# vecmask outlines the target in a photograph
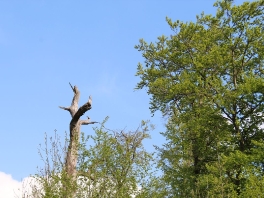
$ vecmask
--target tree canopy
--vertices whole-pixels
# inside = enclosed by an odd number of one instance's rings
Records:
[[[170,37],[160,36],[156,42],[148,43],[142,39],[135,49],[141,52],[144,59],[144,64],[139,63],[136,75],[141,78],[135,89],[147,88],[147,93],[151,96],[150,103],[150,109],[152,113],[158,110],[168,117],[167,130],[162,134],[166,137],[167,141],[162,148],[158,148],[160,159],[159,165],[164,174],[162,180],[167,184],[167,196],[172,197],[229,197],[258,197],[264,193],[263,182],[264,167],[263,160],[263,140],[264,136],[262,127],[264,119],[262,114],[264,106],[264,72],[263,68],[264,58],[264,17],[263,13],[264,1],[245,2],[241,5],[235,5],[232,0],[222,0],[215,3],[217,10],[216,15],[207,15],[203,13],[197,17],[196,22],[183,22],[178,20],[174,22],[167,17],[167,21],[173,33]]]

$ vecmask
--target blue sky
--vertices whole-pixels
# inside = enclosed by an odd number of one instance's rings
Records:
[[[164,130],[165,121],[158,112],[152,118],[149,109],[149,97],[144,90],[134,92],[134,88],[139,79],[135,75],[138,62],[143,62],[141,55],[134,47],[142,37],[148,42],[155,41],[158,36],[173,34],[165,20],[166,15],[173,20],[195,21],[196,15],[204,11],[208,14],[215,13],[214,1],[204,0],[140,0],[90,1],[86,0],[70,1],[26,0],[20,1],[10,0],[12,1],[2,0],[0,4],[0,65],[1,115],[0,172],[12,175],[13,179],[19,181],[30,174],[36,173],[36,167],[43,165],[38,154],[39,144],[43,144],[45,131],[51,137],[54,133],[55,128],[61,137],[68,128],[71,114],[58,108],[59,105],[64,106],[70,105],[72,98],[72,92],[68,83],[70,82],[78,87],[81,92],[80,105],[84,104],[91,94],[93,98],[93,109],[86,113],[95,121],[101,121],[107,116],[111,117],[106,126],[112,129],[122,129],[133,130],[137,128],[141,120],[150,120],[157,128],[151,133],[152,139],[145,142],[145,147],[150,151],[154,150],[152,145],[161,145],[165,141],[159,132]],[[88,134],[93,133],[92,126],[82,126],[82,131]],[[241,4],[242,0],[235,0],[236,4]]]

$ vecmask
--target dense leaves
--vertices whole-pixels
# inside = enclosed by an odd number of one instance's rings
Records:
[[[137,74],[141,79],[137,85],[137,89],[147,88],[147,93],[151,95],[150,108],[152,113],[158,110],[168,117],[167,131],[162,134],[168,139],[163,148],[158,148],[160,155],[160,166],[164,173],[164,181],[170,186],[169,195],[173,197],[207,197],[216,196],[247,197],[249,192],[259,195],[264,193],[264,189],[260,187],[263,183],[263,159],[259,155],[263,149],[263,130],[261,126],[264,120],[262,114],[264,106],[264,73],[263,69],[264,47],[264,17],[263,13],[264,1],[246,2],[241,5],[234,5],[232,0],[216,1],[217,12],[215,16],[202,14],[196,17],[198,21],[185,23],[179,21],[173,22],[167,17],[167,21],[174,33],[169,37],[161,36],[156,43],[148,43],[143,40],[136,47],[142,54],[145,60],[144,64],[138,64]]]

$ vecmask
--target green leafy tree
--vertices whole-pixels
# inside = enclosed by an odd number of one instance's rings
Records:
[[[31,183],[26,186],[24,190],[24,197],[45,198],[57,198],[68,197],[69,190],[73,189],[76,198],[94,198],[98,197],[103,198],[111,198],[136,197],[140,192],[140,187],[146,183],[152,168],[153,155],[145,150],[142,143],[146,138],[150,138],[149,133],[150,128],[148,122],[142,121],[140,126],[136,131],[115,130],[110,130],[104,127],[104,121],[99,128],[94,128],[94,134],[86,136],[82,132],[80,142],[78,146],[78,161],[76,169],[77,175],[77,182],[72,182],[64,168],[65,164],[64,159],[67,154],[67,147],[68,141],[66,140],[65,144],[61,146],[61,141],[57,133],[49,141],[46,136],[44,148],[41,148],[39,153],[44,163],[44,167],[39,169],[39,173],[33,176]]]
[[[142,54],[145,60],[144,65],[138,64],[137,74],[141,79],[137,85],[136,89],[147,88],[147,93],[151,95],[150,104],[150,109],[152,113],[158,110],[168,117],[167,130],[163,134],[168,141],[162,148],[158,148],[160,156],[160,166],[164,173],[164,180],[168,186],[168,193],[173,197],[228,197],[245,196],[254,190],[257,195],[264,193],[263,188],[253,188],[252,184],[256,182],[260,187],[263,183],[263,158],[259,157],[262,148],[262,143],[264,135],[261,126],[264,120],[262,113],[264,106],[264,73],[263,69],[264,41],[264,17],[263,13],[264,1],[245,2],[241,5],[234,5],[233,0],[222,0],[215,3],[217,11],[215,16],[202,14],[197,17],[197,21],[184,23],[180,21],[173,22],[168,18],[166,19],[174,34],[169,37],[159,36],[157,42],[149,44],[142,39],[136,47]]]
[[[88,173],[90,178],[88,181],[86,176],[81,182],[85,189],[79,188],[80,192],[89,192],[88,197],[112,198],[122,198],[136,196],[140,191],[140,186],[144,185],[151,171],[152,154],[145,151],[142,143],[145,139],[150,137],[148,133],[149,129],[148,122],[142,121],[141,125],[137,130],[128,132],[121,130],[114,131],[105,128],[103,123],[100,128],[95,128],[95,135],[89,136],[87,140],[83,137],[82,140],[83,143],[80,152],[79,165],[78,170],[83,173]],[[87,146],[86,144],[90,138],[93,142],[92,146]],[[82,193],[80,197],[84,197]]]

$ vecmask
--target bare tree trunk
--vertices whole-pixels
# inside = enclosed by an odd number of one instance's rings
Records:
[[[76,169],[78,157],[78,148],[80,136],[80,131],[81,125],[85,125],[97,123],[98,122],[91,122],[89,117],[86,117],[89,119],[84,120],[80,120],[80,118],[84,113],[92,108],[92,100],[91,96],[89,96],[89,100],[82,106],[78,109],[78,105],[80,94],[80,93],[77,87],[77,86],[72,87],[71,83],[70,85],[74,93],[74,96],[70,107],[64,107],[58,106],[62,109],[69,111],[72,117],[72,119],[70,123],[70,141],[68,147],[65,164],[65,169],[68,177],[69,176],[71,180],[71,181],[76,182],[77,178],[77,171]],[[73,192],[68,194],[67,197],[74,197],[75,192],[73,191]],[[65,187],[66,192],[72,190],[67,190],[67,186]]]

